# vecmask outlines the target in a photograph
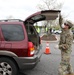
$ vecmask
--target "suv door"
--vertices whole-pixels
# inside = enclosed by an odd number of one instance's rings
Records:
[[[2,36],[1,33],[2,35],[1,29],[0,27],[0,48],[1,46],[2,40]]]

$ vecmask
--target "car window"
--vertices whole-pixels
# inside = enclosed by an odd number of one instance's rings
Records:
[[[24,34],[23,29],[21,25],[1,25],[2,30],[4,38],[6,41],[22,41],[24,38]]]
[[[31,26],[26,26],[26,28],[28,35],[36,34],[35,33],[34,28]]]

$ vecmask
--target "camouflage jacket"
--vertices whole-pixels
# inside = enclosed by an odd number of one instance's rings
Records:
[[[69,30],[65,30],[63,29],[61,34],[60,35],[59,48],[60,49],[66,51],[71,51],[71,47],[73,40],[73,34],[69,28]]]

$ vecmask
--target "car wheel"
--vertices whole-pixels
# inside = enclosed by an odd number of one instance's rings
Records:
[[[17,75],[17,68],[15,64],[10,58],[8,58],[4,57],[6,58],[2,57],[0,59],[0,75]]]

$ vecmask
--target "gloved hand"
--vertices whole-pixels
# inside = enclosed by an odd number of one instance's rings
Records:
[[[65,49],[63,50],[67,49],[66,44],[61,44],[63,45],[59,45],[59,49]]]

